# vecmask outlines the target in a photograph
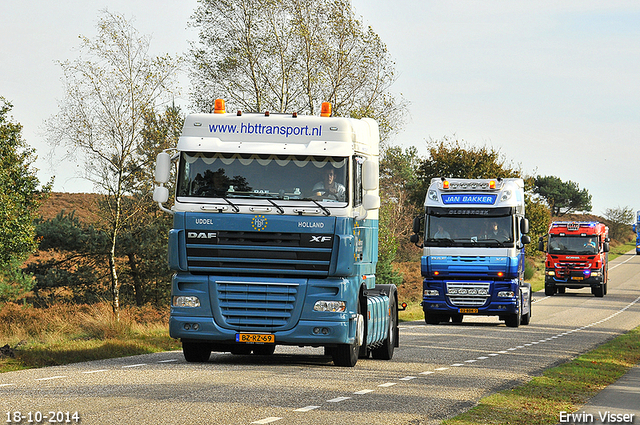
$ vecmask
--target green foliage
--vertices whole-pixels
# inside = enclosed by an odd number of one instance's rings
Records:
[[[421,183],[413,192],[412,197],[413,202],[421,206],[424,202],[424,198],[432,178],[438,177],[459,178],[505,178],[520,177],[520,171],[512,167],[506,160],[499,150],[486,146],[478,147],[471,146],[460,141],[445,138],[439,141],[430,141],[428,145],[429,156],[422,161],[417,170],[417,176]]]
[[[551,221],[551,217],[549,209],[542,203],[538,200],[534,199],[530,196],[525,196],[525,213],[526,217],[529,221],[530,228],[529,235],[531,239],[531,243],[525,247],[525,254],[532,257],[539,256],[540,252],[537,250],[539,238],[547,234],[549,225]]]
[[[49,250],[57,253],[54,257],[43,260],[38,259],[27,267],[26,271],[34,275],[36,283],[33,289],[35,296],[33,302],[39,305],[50,305],[56,302],[67,301],[82,303],[92,303],[106,298],[108,294],[106,287],[100,283],[108,275],[104,266],[109,250],[109,235],[91,225],[81,223],[74,212],[67,214],[62,210],[54,219],[45,220],[39,219],[35,221],[37,237],[41,240],[40,249],[44,251]]]
[[[416,175],[416,170],[420,160],[415,147],[404,149],[395,145],[386,149],[381,157],[379,169],[380,173],[380,189],[381,207],[380,211],[381,229],[381,234],[386,233],[394,236],[387,239],[393,243],[394,256],[402,261],[410,261],[417,253],[414,245],[407,242],[411,233],[413,217],[422,213],[422,205],[417,205],[411,202],[411,196],[416,187],[420,187],[420,182]],[[380,252],[385,253],[390,247],[380,243]]]
[[[622,208],[618,206],[617,208],[607,208],[605,211],[604,216],[608,221],[610,239],[625,240],[632,231],[630,225],[635,221],[635,215],[633,209],[628,206]]]
[[[18,299],[33,286],[31,276],[23,276],[20,270],[20,265],[37,247],[33,220],[36,216],[39,205],[50,189],[50,183],[41,189],[37,188],[40,183],[32,166],[35,159],[34,150],[28,147],[21,137],[22,126],[11,121],[8,115],[12,105],[0,96],[0,302]]]
[[[198,109],[211,113],[216,97],[225,99],[230,110],[239,109],[248,112],[295,112],[314,115],[319,113],[321,101],[332,102],[334,116],[371,117],[379,122],[383,141],[389,133],[398,130],[406,113],[406,102],[391,94],[389,89],[396,77],[393,63],[385,45],[377,34],[356,19],[349,0],[324,1],[298,0],[202,0],[195,12],[193,25],[199,30],[200,43],[192,50],[192,85],[195,91],[192,96]]]
[[[586,189],[580,190],[578,184],[572,181],[564,182],[559,178],[554,176],[539,176],[535,178],[533,192],[543,198],[549,207],[553,216],[559,217],[565,214],[575,211],[591,211],[591,196]]]

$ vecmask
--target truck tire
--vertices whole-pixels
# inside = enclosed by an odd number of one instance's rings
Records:
[[[546,283],[545,284],[545,295],[548,296],[552,296],[555,294],[556,290],[555,285],[550,285]]]
[[[372,350],[371,355],[373,359],[386,360],[390,360],[393,356],[396,341],[397,313],[396,298],[394,293],[389,293],[389,304],[390,316],[389,321],[388,334],[381,346]]]
[[[450,316],[442,314],[436,314],[432,313],[428,314],[425,311],[425,320],[426,324],[434,325],[438,325],[442,322],[444,322],[448,323],[450,319]]]
[[[522,295],[520,292],[518,298],[517,302],[518,304],[517,309],[517,313],[510,315],[505,317],[505,323],[507,327],[512,327],[516,328],[520,326],[522,317]]]
[[[591,289],[592,294],[596,297],[604,297],[605,292],[604,285],[605,284],[601,284],[595,287],[592,287],[592,291]]]
[[[528,307],[528,312],[525,314],[521,316],[520,324],[524,325],[529,325],[532,313],[532,304],[531,295],[529,296]]]
[[[208,361],[211,353],[210,347],[206,344],[191,342],[183,341],[182,344],[183,350],[183,354],[187,362],[203,363]]]
[[[360,303],[358,301],[357,315],[356,335],[352,344],[339,344],[330,350],[334,365],[342,367],[354,367],[357,362],[361,343],[363,343],[364,327],[365,329],[364,318],[361,313]]]

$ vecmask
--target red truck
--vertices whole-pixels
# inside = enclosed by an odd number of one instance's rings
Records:
[[[607,293],[609,238],[607,226],[599,222],[551,222],[547,236],[547,240],[545,245],[545,236],[539,238],[538,250],[546,252],[545,269],[545,295],[550,296],[556,293],[565,293],[567,288],[576,289],[590,287],[591,293],[597,297],[602,297]]]

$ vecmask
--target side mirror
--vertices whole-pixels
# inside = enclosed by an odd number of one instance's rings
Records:
[[[362,181],[363,189],[369,191],[378,189],[378,185],[379,167],[378,162],[372,159],[367,159],[363,164],[362,174],[363,172]]]
[[[154,190],[153,195],[153,200],[161,204],[167,202],[169,197],[169,190],[165,187],[161,186],[157,186]]]
[[[538,250],[540,251],[544,251],[544,241],[543,237],[540,237],[538,243]]]
[[[526,235],[522,235],[524,236],[521,236],[521,242],[524,244],[528,244],[532,241],[531,240],[530,236]]]
[[[528,219],[524,218],[522,218],[520,222],[520,227],[521,233],[525,234],[529,233],[530,228],[529,227],[529,223]]]
[[[163,184],[169,181],[171,169],[171,157],[167,152],[162,152],[157,155],[156,161],[155,176],[155,181],[158,183]]]
[[[608,242],[604,242],[603,245],[603,251],[605,252],[609,252],[610,250],[610,246]]]
[[[373,210],[379,209],[380,205],[380,197],[376,195],[370,194],[365,194],[363,200],[363,205],[364,209],[368,211]]]
[[[422,216],[414,217],[412,229],[413,233],[418,234],[421,232],[423,218]]]

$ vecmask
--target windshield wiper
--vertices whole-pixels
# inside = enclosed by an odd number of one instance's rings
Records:
[[[278,209],[279,214],[284,214],[284,209],[282,208],[271,199],[269,198],[266,199],[274,206]]]
[[[240,211],[239,208],[225,197],[222,197],[222,199],[226,202],[233,208],[234,212],[238,213]]]
[[[307,199],[313,202],[315,204],[320,208],[321,208],[326,216],[330,216],[331,214],[329,210],[325,207],[322,205],[317,201],[313,199]]]

